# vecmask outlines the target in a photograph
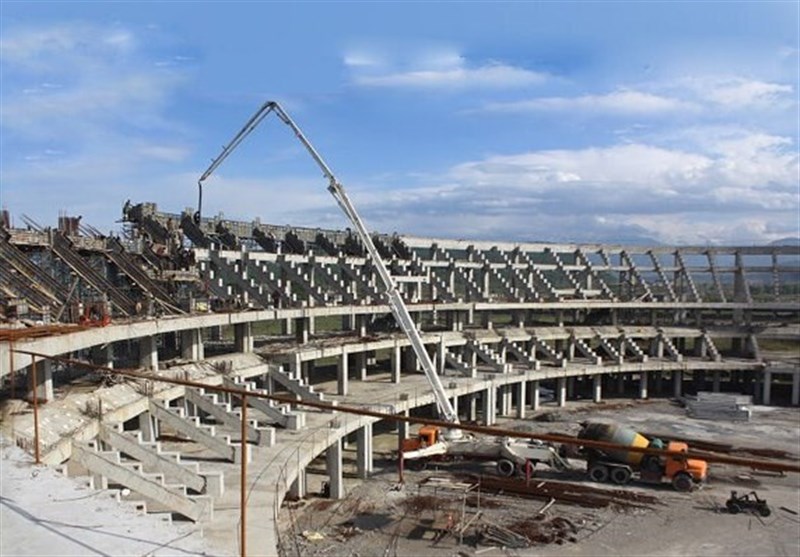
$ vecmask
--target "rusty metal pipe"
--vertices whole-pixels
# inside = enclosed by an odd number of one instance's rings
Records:
[[[769,471],[800,473],[800,464],[778,461],[768,461],[714,454],[700,451],[672,451],[639,447],[630,447],[607,442],[579,439],[567,435],[545,434],[537,434],[493,427],[468,424],[458,424],[461,430],[488,435],[530,439],[562,444],[609,450],[621,450],[661,456],[702,459],[708,462],[722,463]],[[242,389],[221,386],[214,386],[199,382],[188,380],[162,377],[126,370],[109,368],[58,356],[52,356],[16,349],[17,353],[39,356],[61,362],[130,377],[179,385],[209,389],[232,394],[241,397],[245,395],[284,403],[305,406],[333,412],[341,412],[415,424],[438,426],[445,429],[453,426],[450,422],[428,418],[420,418],[383,413],[365,409],[305,400],[298,400],[293,397],[250,392]]]

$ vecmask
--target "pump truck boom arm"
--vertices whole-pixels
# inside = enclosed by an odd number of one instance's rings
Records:
[[[290,128],[317,164],[329,183],[328,190],[333,196],[344,213],[354,226],[359,237],[366,248],[377,270],[385,289],[391,311],[400,327],[408,338],[428,380],[432,388],[439,413],[444,420],[456,426],[459,424],[458,416],[446,393],[443,385],[425,348],[423,341],[395,283],[373,242],[361,218],[346,193],[344,188],[320,155],[296,124],[276,101],[268,101],[261,106],[214,160],[198,181],[199,194],[198,209],[194,216],[196,223],[200,221],[202,201],[202,184],[255,128],[272,112]],[[454,427],[449,433],[451,437],[457,437],[461,431]]]

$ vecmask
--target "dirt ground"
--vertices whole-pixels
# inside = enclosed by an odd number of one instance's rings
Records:
[[[327,500],[317,493],[324,479],[324,465],[312,466],[308,478],[309,498],[284,504],[280,541],[284,556],[368,556],[441,555],[482,556],[517,555],[590,556],[755,555],[800,556],[800,475],[782,475],[711,463],[708,483],[692,493],[677,493],[667,483],[662,486],[631,485],[623,488],[633,502],[636,493],[653,501],[629,509],[614,505],[601,509],[557,502],[546,508],[549,499],[524,498],[511,494],[459,489],[445,489],[472,474],[493,474],[493,464],[458,463],[405,473],[405,484],[399,485],[395,462],[379,456],[382,450],[387,457],[397,443],[395,435],[388,434],[375,439],[375,472],[368,481],[354,479],[355,446],[349,446],[345,454],[353,459],[345,464],[347,497],[339,501]],[[621,398],[598,405],[575,402],[564,408],[545,408],[523,421],[502,421],[497,425],[537,432],[576,433],[583,420],[606,420],[629,425],[636,430],[733,445],[742,448],[784,450],[790,458],[800,460],[800,409],[755,406],[751,422],[728,422],[690,419],[682,408],[664,400],[639,402]],[[732,489],[742,493],[754,491],[767,500],[773,514],[765,518],[749,513],[731,515],[723,509]],[[585,481],[582,472],[560,473],[540,467],[534,481],[570,481],[610,490],[610,486]]]

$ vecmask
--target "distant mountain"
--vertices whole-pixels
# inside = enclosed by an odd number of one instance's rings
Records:
[[[774,246],[796,246],[800,247],[800,238],[794,238],[789,237],[774,241],[767,245]]]

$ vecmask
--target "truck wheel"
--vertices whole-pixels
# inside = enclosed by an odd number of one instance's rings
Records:
[[[610,474],[610,478],[612,482],[618,485],[625,485],[630,481],[631,477],[631,472],[628,468],[620,467],[616,467],[611,469]]]
[[[600,464],[594,464],[589,467],[588,474],[591,480],[598,483],[603,483],[607,481],[609,477],[609,472],[608,468],[604,465]]]
[[[516,466],[511,460],[503,459],[497,462],[496,468],[498,475],[505,477],[509,477],[513,476],[516,471]]]
[[[673,477],[672,484],[675,490],[681,492],[688,492],[692,490],[693,484],[691,476],[686,473],[682,472],[677,474]]]

